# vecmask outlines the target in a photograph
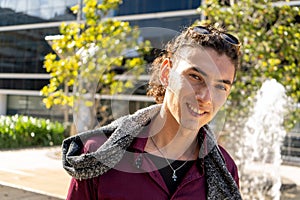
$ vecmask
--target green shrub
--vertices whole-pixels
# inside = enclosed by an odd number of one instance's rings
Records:
[[[38,146],[50,146],[57,145],[61,144],[61,143],[64,138],[64,131],[65,131],[64,127],[61,123],[57,122],[52,122],[48,119],[37,118],[26,116],[13,115],[15,116],[0,116],[0,149],[15,148],[27,147]]]

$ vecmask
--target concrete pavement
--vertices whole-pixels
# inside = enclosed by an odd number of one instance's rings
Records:
[[[14,192],[29,191],[33,194],[40,194],[49,197],[54,197],[51,199],[65,199],[70,181],[70,176],[66,173],[62,167],[62,163],[60,159],[60,147],[54,147],[50,148],[45,148],[27,149],[7,151],[0,151],[0,185],[18,189]],[[3,194],[3,188],[0,192],[0,199],[4,199]],[[11,196],[13,195],[9,194]]]
[[[61,198],[52,197],[48,195],[38,193],[18,188],[5,185],[0,185],[0,199],[3,200],[61,200]]]
[[[30,200],[45,200],[43,199],[54,200],[65,199],[71,178],[64,170],[62,167],[62,163],[60,159],[60,147],[53,147],[49,148],[42,148],[28,149],[4,151],[0,151],[0,200],[15,200],[19,199]],[[300,200],[300,166],[292,166],[282,165],[279,172],[284,183],[289,183],[287,185],[297,184],[297,186],[282,195],[282,200]]]

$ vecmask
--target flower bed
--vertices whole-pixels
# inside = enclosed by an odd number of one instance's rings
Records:
[[[60,145],[64,137],[65,128],[61,123],[57,122],[52,122],[48,119],[37,118],[26,116],[15,115],[13,116],[0,116],[0,149],[17,148],[28,147],[47,146]]]

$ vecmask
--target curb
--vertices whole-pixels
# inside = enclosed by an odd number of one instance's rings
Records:
[[[3,200],[20,200],[18,199],[27,200],[62,200],[66,197],[58,196],[41,191],[35,190],[31,188],[16,186],[18,185],[9,184],[2,182],[0,182],[0,199]]]

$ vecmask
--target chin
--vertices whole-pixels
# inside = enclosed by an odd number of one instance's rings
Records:
[[[199,123],[199,121],[194,119],[183,119],[185,120],[181,120],[179,124],[181,128],[182,127],[190,130],[197,130],[197,131],[204,125],[203,123]]]

